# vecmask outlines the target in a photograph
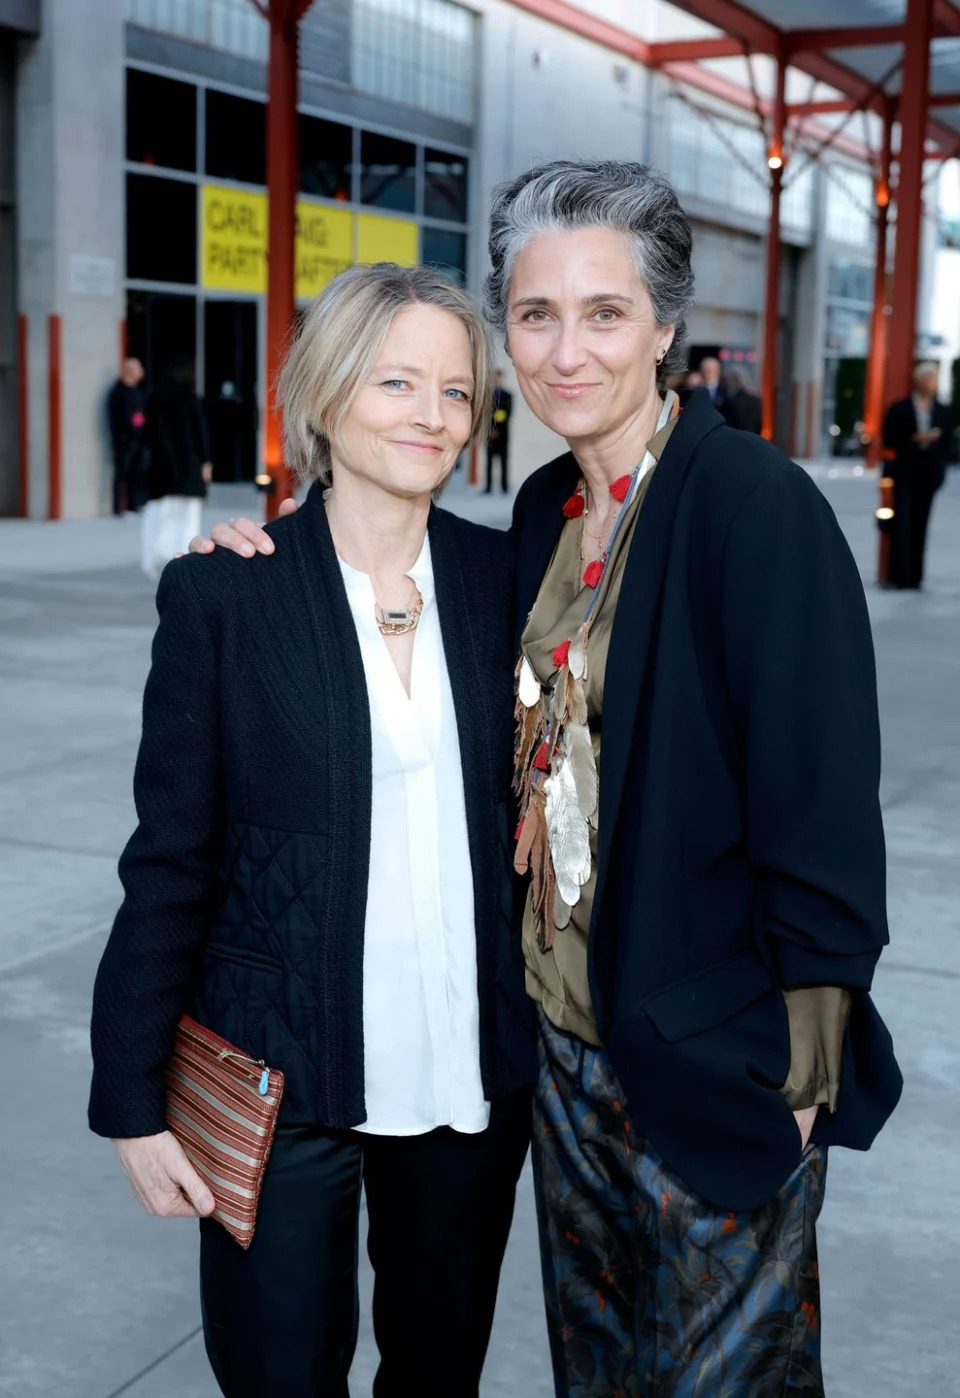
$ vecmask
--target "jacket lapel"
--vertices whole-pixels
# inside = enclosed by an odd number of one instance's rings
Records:
[[[575,489],[580,478],[580,472],[572,453],[567,453],[542,469],[543,479],[534,499],[528,499],[526,515],[515,526],[514,539],[517,561],[517,576],[514,651],[519,654],[520,640],[527,618],[535,600],[564,524],[562,507]]]
[[[660,608],[661,597],[677,509],[695,452],[702,439],[725,421],[701,389],[689,401],[656,468],[639,515],[626,563],[612,631],[604,681],[603,737],[601,750],[597,877],[592,924],[594,929],[603,897],[611,846],[623,793],[626,771],[635,734],[636,720]]]
[[[446,512],[435,507],[430,512],[428,530],[442,642],[456,715],[471,848],[477,839],[476,814],[478,804],[473,795],[492,790],[492,771],[484,727],[476,721],[476,701],[485,689],[478,616],[476,598],[468,598],[463,559],[458,549],[454,523]]]
[[[322,683],[318,692],[300,658],[300,675],[308,674],[307,688],[301,708],[303,714],[316,716],[317,726],[314,736],[319,750],[328,751],[335,762],[338,743],[353,753],[370,768],[371,760],[370,712],[363,661],[356,629],[323,504],[323,487],[315,482],[295,517],[293,535],[296,559],[307,602],[316,648],[316,660]],[[327,702],[317,703],[321,695]]]

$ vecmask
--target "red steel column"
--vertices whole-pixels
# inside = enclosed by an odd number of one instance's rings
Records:
[[[921,236],[925,139],[928,115],[929,63],[933,23],[933,0],[908,0],[900,114],[901,131],[897,196],[897,227],[890,338],[885,385],[886,403],[908,396],[911,391],[915,352]]]
[[[62,512],[62,322],[60,314],[51,314],[48,318],[48,489],[48,519],[60,520]]]
[[[867,366],[864,418],[865,431],[868,438],[866,463],[869,468],[877,467],[882,446],[882,425],[884,410],[884,387],[886,363],[888,307],[887,302],[887,257],[892,151],[892,134],[895,111],[893,99],[888,99],[884,116],[884,134],[875,192],[876,216],[876,259],[870,349]]]
[[[783,52],[776,55],[777,69],[777,87],[772,113],[772,124],[768,160],[771,176],[770,187],[771,197],[767,244],[762,383],[763,437],[772,441],[775,432],[777,372],[778,368],[780,283],[781,252],[780,213],[784,155],[784,136],[786,121],[785,85],[786,69]]]
[[[267,519],[275,519],[280,502],[291,493],[290,477],[283,460],[281,414],[276,399],[276,382],[295,317],[294,255],[295,241],[295,209],[299,178],[297,94],[298,68],[298,20],[305,7],[299,0],[271,0],[267,125],[267,179],[269,210],[268,240],[267,371],[268,410],[266,424],[265,470],[274,481],[266,501]]]

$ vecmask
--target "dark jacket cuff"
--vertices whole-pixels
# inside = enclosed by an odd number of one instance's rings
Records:
[[[783,989],[792,989],[810,986],[832,985],[851,989],[870,990],[880,951],[843,955],[831,954],[803,947],[778,938],[776,948],[780,984]]]
[[[88,1110],[88,1121],[91,1131],[100,1136],[112,1139],[124,1139],[158,1134],[168,1129],[165,1113],[163,1097],[158,1101],[144,1100],[136,1103],[120,1104],[113,1102],[106,1103],[97,1100],[95,1093],[91,1098]]]

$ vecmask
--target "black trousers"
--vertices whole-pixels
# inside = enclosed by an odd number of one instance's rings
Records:
[[[254,1240],[246,1254],[215,1221],[201,1220],[201,1294],[206,1351],[226,1398],[346,1398],[358,1326],[357,1261],[361,1181],[367,1197],[369,1255],[374,1271],[373,1324],[381,1361],[374,1386],[375,1398],[475,1398],[492,1324],[500,1270],[513,1213],[515,1190],[530,1138],[530,1093],[523,1090],[493,1104],[488,1130],[471,1136],[445,1128],[414,1137],[380,1137],[304,1125],[279,1128],[265,1179]]]
[[[923,581],[927,529],[934,496],[942,480],[935,469],[920,465],[896,471],[894,490],[894,513],[890,579],[897,587],[916,588],[921,586]]]
[[[488,442],[486,469],[486,492],[492,491],[493,485],[493,462],[496,457],[500,459],[502,491],[507,492],[509,488],[508,475],[508,461],[509,441],[507,435],[501,435],[497,440]]]

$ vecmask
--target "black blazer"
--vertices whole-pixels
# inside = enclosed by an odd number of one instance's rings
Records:
[[[775,1192],[800,1160],[800,1135],[781,1090],[789,1068],[789,1028],[781,988],[824,984],[848,986],[854,993],[838,1112],[820,1114],[815,1139],[866,1149],[897,1101],[902,1085],[891,1042],[867,994],[878,955],[886,940],[884,845],[878,796],[880,751],[872,641],[862,587],[854,561],[829,506],[805,473],[763,440],[728,428],[701,390],[689,401],[652,479],[627,561],[610,647],[604,686],[597,884],[588,948],[590,981],[599,1027],[638,1127],[693,1188],[724,1209],[755,1208]],[[579,478],[569,454],[536,472],[517,494],[514,523],[518,562],[517,630],[523,625],[562,526],[561,508]]]
[[[897,479],[916,484],[924,483],[936,491],[944,482],[946,469],[954,454],[954,442],[951,412],[947,405],[936,399],[932,404],[931,425],[941,430],[940,438],[926,448],[912,440],[919,426],[913,397],[908,397],[892,404],[886,412],[883,427],[883,444],[896,453],[891,473]]]
[[[186,1009],[229,1041],[287,1074],[284,1116],[344,1129],[365,1121],[362,1004],[363,939],[370,846],[371,748],[369,708],[360,648],[317,486],[297,515],[269,526],[277,553],[245,562],[225,549],[206,559],[190,555],[167,566],[158,591],[160,618],[144,700],[143,734],[134,783],[140,824],[120,860],[125,896],[97,973],[92,1024],[94,1071],[89,1116],[93,1130],[107,1136],[142,1136],[164,1130],[164,1072],[178,1016]],[[510,767],[512,698],[511,559],[508,537],[433,508],[428,525],[441,630],[458,723],[476,913],[482,1078],[486,1096],[492,1099],[534,1079],[533,1010],[524,993],[521,948],[512,930]]]

